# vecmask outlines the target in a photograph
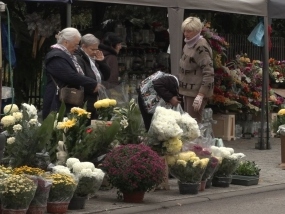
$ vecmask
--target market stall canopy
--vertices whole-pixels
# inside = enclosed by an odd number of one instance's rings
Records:
[[[198,0],[200,1],[194,0],[163,0],[165,1],[157,0],[75,0],[78,1],[101,2],[108,3],[126,4],[135,5],[148,6],[165,7],[180,8],[184,9],[205,10],[209,10],[229,13],[244,14],[249,15],[264,16],[268,16],[271,18],[285,18],[285,12],[284,14],[285,4],[285,0]]]
[[[22,0],[22,1],[37,2],[57,2],[68,3],[72,3],[72,0]]]

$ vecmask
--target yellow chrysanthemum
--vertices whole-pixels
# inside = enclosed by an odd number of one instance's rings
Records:
[[[101,108],[101,102],[100,101],[102,100],[100,100],[96,102],[95,101],[94,106],[96,109]]]
[[[110,106],[109,101],[111,99],[105,99],[101,100],[101,106],[104,108],[106,108]]]
[[[181,152],[182,145],[182,141],[178,138],[172,138],[168,140],[169,141],[164,142],[163,146],[166,147],[167,152],[171,154],[175,154],[179,152],[180,150]]]
[[[109,105],[112,106],[116,106],[117,105],[117,101],[114,99],[110,99],[109,101]]]
[[[200,160],[201,162],[201,168],[203,169],[208,165],[209,159],[210,158],[204,158]]]
[[[184,165],[182,166],[186,167],[187,163],[186,161],[182,160],[177,160],[177,164],[180,165]]]
[[[191,151],[186,151],[188,152],[182,152],[178,154],[178,159],[185,160],[185,161],[189,161],[192,157],[196,157],[196,154],[195,153]]]
[[[285,109],[280,109],[277,114],[280,116],[285,115]]]
[[[176,162],[176,156],[171,155],[167,155],[169,156],[166,156],[166,160],[167,164],[171,166],[175,164]]]
[[[74,117],[71,121],[70,119],[65,122],[64,121],[64,125],[66,128],[70,128],[73,127],[76,123],[76,119]]]

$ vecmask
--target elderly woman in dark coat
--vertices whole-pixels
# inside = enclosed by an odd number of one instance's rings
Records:
[[[98,38],[91,34],[87,34],[81,37],[81,47],[77,50],[76,50],[74,55],[76,56],[78,63],[82,69],[85,75],[93,79],[99,83],[107,80],[110,76],[110,68],[105,62],[103,53],[99,49],[98,51],[98,46],[100,42]],[[87,102],[87,111],[91,113],[91,119],[97,119],[98,116],[94,107],[94,103],[98,100],[98,93],[93,93],[85,92],[85,102]]]
[[[51,51],[48,52],[45,59],[45,70],[47,78],[47,81],[43,98],[43,108],[42,115],[44,120],[51,111],[57,111],[60,106],[60,102],[56,85],[57,84],[60,88],[67,85],[74,88],[84,87],[85,92],[92,94],[97,92],[100,86],[95,80],[89,77],[85,76],[75,57],[71,54],[76,50],[81,39],[81,35],[77,29],[73,28],[65,28],[57,34],[57,44],[51,46]],[[74,106],[66,104],[67,112]],[[51,77],[55,80],[56,84],[53,81]]]

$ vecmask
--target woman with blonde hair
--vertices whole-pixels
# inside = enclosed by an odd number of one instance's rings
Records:
[[[76,58],[72,55],[77,48],[81,39],[81,35],[77,29],[69,27],[71,28],[66,28],[59,32],[56,36],[57,40],[57,44],[51,46],[51,50],[47,54],[45,58],[45,73],[47,81],[45,87],[43,99],[43,106],[42,115],[44,120],[51,111],[56,111],[60,108],[59,92],[56,86],[57,84],[59,88],[66,86],[74,88],[78,88],[83,87],[85,92],[96,93],[101,85],[97,84],[96,80],[86,76],[77,62]],[[67,104],[66,105],[67,113],[74,106]]]
[[[183,50],[183,54],[180,60],[180,68],[178,76],[179,78],[179,93],[184,96],[184,111],[188,112],[190,116],[196,119],[199,124],[202,119],[202,112],[206,105],[209,98],[213,95],[214,79],[214,75],[213,60],[212,51],[211,47],[201,34],[202,29],[203,25],[199,18],[193,17],[189,17],[183,21],[182,26],[182,32],[185,38],[184,40],[185,44]]]

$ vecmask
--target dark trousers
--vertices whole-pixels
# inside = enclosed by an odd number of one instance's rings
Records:
[[[148,132],[148,131],[150,127],[153,115],[153,114],[148,113],[145,108],[143,100],[139,92],[138,99],[138,104],[141,112],[145,127],[146,131]]]

